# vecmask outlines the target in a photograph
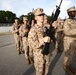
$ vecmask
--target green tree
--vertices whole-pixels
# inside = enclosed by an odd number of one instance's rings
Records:
[[[6,17],[5,11],[0,11],[0,23],[6,22],[5,21],[5,15]]]
[[[15,13],[11,12],[12,11],[7,11],[1,10],[0,13],[0,23],[13,23],[15,18],[17,18]]]
[[[7,22],[9,23],[13,23],[15,18],[17,18],[16,15],[17,14],[15,14],[10,11],[6,11]]]

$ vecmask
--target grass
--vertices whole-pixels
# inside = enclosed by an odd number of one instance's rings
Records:
[[[11,35],[13,33],[11,32],[2,32],[4,33],[0,33],[0,36],[7,35]]]

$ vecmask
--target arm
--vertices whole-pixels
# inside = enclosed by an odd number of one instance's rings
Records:
[[[30,29],[28,36],[28,42],[31,47],[37,49],[35,48],[40,48],[40,46],[42,46],[44,42],[43,41],[42,37],[40,38],[38,38],[39,34],[38,36],[37,34],[34,27]],[[40,33],[40,35],[41,35],[41,34]],[[41,42],[40,43],[40,41],[41,41]]]
[[[18,32],[17,28],[16,30],[14,25],[13,24],[12,29],[12,33],[14,34]]]
[[[23,31],[22,25],[19,30],[20,35],[23,37],[25,33]]]
[[[37,38],[38,41],[38,45],[39,43],[38,48],[39,48],[43,47],[45,44],[46,43],[50,43],[50,37],[46,36],[44,38],[44,31],[43,33],[42,29],[36,30],[38,32],[36,33],[37,35],[38,40]]]

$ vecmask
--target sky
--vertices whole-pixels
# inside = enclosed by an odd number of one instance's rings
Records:
[[[27,15],[27,13],[32,12],[32,11],[34,7],[34,11],[36,8],[43,8],[44,9],[44,13],[46,13],[46,14],[51,16],[52,12],[55,11],[56,7],[57,4],[58,6],[61,0],[0,0],[0,10],[4,10],[7,11],[7,10],[11,11],[16,14],[17,17],[19,17],[24,14],[25,15]],[[76,7],[76,0],[63,0],[61,6],[60,10],[61,10],[59,17],[61,17],[63,19],[69,17],[67,15],[67,11],[66,10],[71,7],[74,6]]]

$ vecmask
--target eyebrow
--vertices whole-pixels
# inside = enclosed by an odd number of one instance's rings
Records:
[[[37,15],[40,16],[45,16],[43,15]]]

